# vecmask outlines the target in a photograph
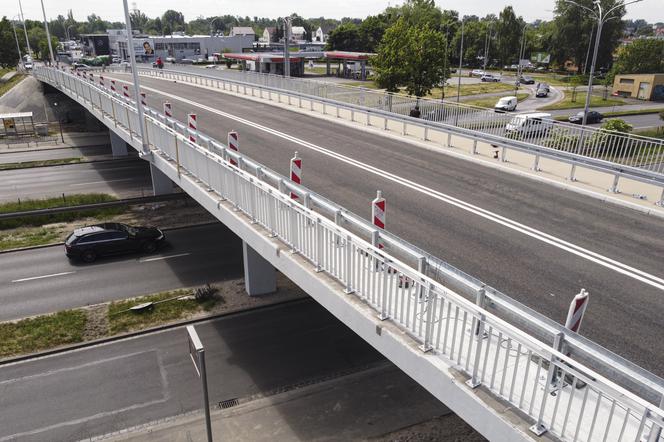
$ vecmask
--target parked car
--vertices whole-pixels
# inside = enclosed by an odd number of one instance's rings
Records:
[[[517,64],[513,64],[508,68],[511,70],[518,70],[519,66]]]
[[[518,101],[516,96],[508,96],[507,97],[503,97],[499,99],[497,103],[495,104],[494,109],[496,112],[503,111],[513,111],[516,109]]]
[[[155,227],[143,227],[131,226],[120,223],[104,223],[75,229],[68,237],[65,242],[65,252],[67,257],[74,260],[80,259],[85,262],[92,262],[102,256],[141,251],[147,253],[151,253],[157,250],[165,241],[165,235],[161,230]]]
[[[528,76],[521,76],[519,80],[520,83],[523,84],[535,84],[535,80],[532,77]]]
[[[549,89],[544,87],[538,87],[535,94],[537,98],[540,98],[547,97],[549,92]]]
[[[500,82],[501,80],[501,78],[499,76],[491,74],[484,74],[483,76],[482,74],[481,81],[484,82]]]
[[[118,57],[113,57],[112,59],[112,63],[117,64],[121,62],[122,60]]]
[[[193,64],[194,62],[194,60],[192,59],[183,58],[181,61],[182,64]]]
[[[552,118],[551,114],[538,112],[540,113],[533,113],[517,115],[512,118],[505,128],[505,136],[512,138],[523,138],[533,135],[544,134],[553,127],[554,122]]]
[[[175,57],[169,57],[171,56],[165,58],[166,62],[168,62],[175,63],[176,61]]]
[[[483,70],[479,69],[475,69],[471,71],[470,70],[469,76],[472,77],[481,77],[485,75],[485,73]]]
[[[587,124],[592,124],[599,123],[603,120],[603,116],[600,112],[594,111],[589,111],[586,120]],[[584,112],[581,111],[576,114],[569,117],[568,120],[571,123],[578,124],[582,124]]]

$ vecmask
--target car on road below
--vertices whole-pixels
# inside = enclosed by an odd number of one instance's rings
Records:
[[[599,123],[603,120],[603,116],[600,112],[594,111],[589,111],[587,115],[586,122],[588,124],[592,124]],[[576,114],[569,117],[568,120],[571,123],[578,124],[582,124],[584,112],[581,111]]]
[[[521,76],[519,82],[522,84],[535,84],[535,80],[532,77],[528,76]]]
[[[537,84],[536,88],[537,90],[541,89],[545,89],[547,92],[548,93],[550,92],[550,88],[549,84],[544,82],[541,82]]]
[[[485,75],[486,73],[481,69],[473,69],[469,74],[470,77],[481,77]]]
[[[501,80],[501,78],[499,76],[491,74],[485,74],[481,76],[481,81],[484,82],[500,82]]]
[[[549,93],[549,89],[544,87],[538,87],[536,91],[536,97],[539,98],[547,97]]]
[[[86,71],[91,70],[91,67],[90,66],[83,63],[74,62],[72,65],[72,67],[76,70],[82,71]]]
[[[505,136],[514,139],[522,139],[534,136],[540,136],[546,134],[553,126],[554,122],[551,114],[545,113],[537,112],[535,113],[530,113],[517,115],[512,118],[505,128]]]
[[[518,100],[516,96],[506,96],[508,97],[503,97],[499,99],[497,103],[495,104],[494,109],[496,112],[505,111],[513,111],[516,109]]]
[[[103,223],[75,229],[67,238],[65,242],[65,252],[67,257],[74,260],[81,260],[88,263],[95,261],[98,257],[133,252],[153,253],[165,242],[165,235],[161,230],[155,227],[147,227],[131,226],[120,223]]]

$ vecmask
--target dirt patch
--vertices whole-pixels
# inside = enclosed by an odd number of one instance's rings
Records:
[[[83,341],[99,339],[107,336],[109,331],[108,325],[108,304],[101,304],[88,307],[85,310],[87,314],[87,319],[83,334]]]
[[[431,420],[378,437],[369,439],[370,442],[438,442],[442,441],[449,442],[482,442],[486,440],[469,425],[455,414],[451,413],[450,414],[432,419]]]

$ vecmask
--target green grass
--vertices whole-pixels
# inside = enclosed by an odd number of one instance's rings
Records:
[[[645,130],[636,130],[633,132],[636,136],[637,135],[654,138],[664,139],[664,126],[653,129]]]
[[[539,108],[542,110],[558,110],[584,108],[586,97],[586,92],[577,92],[576,97],[576,101],[572,101],[572,95],[570,91],[567,91],[563,100],[557,103]],[[591,98],[590,107],[598,107],[621,106],[627,104],[627,103],[621,100],[608,98],[606,101],[600,96],[593,95]]]
[[[305,73],[311,73],[315,74],[324,75],[327,73],[327,68],[325,67],[316,66],[312,68],[306,67],[305,68]]]
[[[43,227],[38,229],[32,228],[25,228],[13,229],[11,233],[0,233],[0,251],[10,250],[19,248],[32,247],[51,244],[59,240],[60,236],[59,230],[52,227]]]
[[[126,311],[132,306],[147,302],[158,302],[177,297],[191,295],[194,290],[183,289],[163,292],[130,300],[112,302],[109,306],[108,314],[109,318],[109,331],[111,335],[147,328],[159,324],[184,318],[188,315],[203,310],[208,310],[222,300],[218,297],[214,297],[209,300],[202,302],[192,299],[180,300],[176,299],[154,305],[152,309],[141,312]]]
[[[462,84],[460,90],[460,96],[478,95],[490,93],[506,92],[514,90],[514,85],[500,82],[485,82],[487,83],[467,84]],[[446,97],[452,97],[457,95],[457,84],[451,82],[451,84],[445,88],[446,90]],[[434,88],[429,96],[436,98],[440,98],[442,93],[441,88]]]
[[[46,315],[10,323],[0,323],[0,358],[34,352],[67,344],[82,342],[86,319],[86,313],[81,310],[68,310],[51,315]]]
[[[29,161],[10,163],[0,163],[0,170],[7,170],[28,168],[46,166],[64,165],[71,164],[80,163],[82,159],[81,157],[70,157],[72,158],[55,159],[47,160]]]
[[[0,83],[0,96],[2,96],[6,93],[22,80],[25,76],[26,75],[18,74],[20,75],[15,75],[12,79],[5,83]],[[2,72],[0,76],[4,75],[7,72]]]
[[[114,201],[118,199],[111,195],[105,194],[72,194],[54,198],[19,200],[15,202],[8,202],[0,204],[0,213],[9,213],[50,208],[75,206],[80,205]],[[27,226],[41,226],[45,224],[60,222],[67,222],[87,217],[102,219],[122,213],[127,210],[126,206],[118,206],[118,207],[84,210],[46,215],[17,218],[4,220],[0,220],[0,230],[11,229]]]
[[[351,82],[345,82],[341,85],[355,87],[360,87],[368,89],[379,89],[375,82],[371,81],[349,81]]]
[[[487,108],[493,108],[497,102],[501,97],[497,96],[489,97],[471,100],[463,101],[463,104],[467,104]],[[530,95],[527,93],[517,93],[517,99],[519,103],[526,99]]]

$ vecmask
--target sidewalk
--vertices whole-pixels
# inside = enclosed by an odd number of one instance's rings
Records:
[[[234,441],[343,441],[366,440],[378,441],[409,440],[453,440],[476,441],[484,440],[480,435],[412,380],[391,364],[387,363],[364,371],[270,396],[239,401],[239,405],[221,410],[217,404],[212,404],[212,429],[215,440]],[[119,434],[103,436],[94,440],[133,441],[206,441],[205,417],[200,410],[198,413],[172,418],[164,422],[144,425],[140,428],[125,430]]]

